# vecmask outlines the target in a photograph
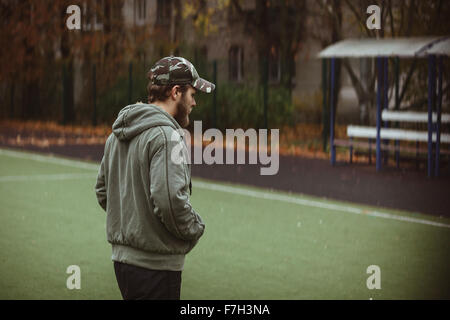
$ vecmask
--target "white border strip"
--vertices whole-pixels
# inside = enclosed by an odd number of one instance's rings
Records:
[[[395,215],[376,211],[365,210],[354,207],[327,203],[318,201],[296,198],[297,197],[286,196],[259,191],[254,191],[241,188],[222,185],[214,183],[195,181],[195,187],[222,192],[262,199],[280,201],[299,205],[332,210],[380,218],[427,225],[438,227],[450,228],[450,224],[441,223],[428,220]],[[55,157],[32,154],[24,152],[17,152],[8,150],[0,149],[0,155],[5,155],[43,162],[92,170],[98,170],[99,166],[81,161],[64,159]]]
[[[26,152],[19,152],[10,150],[0,149],[0,155],[4,155],[19,158],[30,160],[33,160],[46,163],[51,163],[66,166],[98,171],[99,165],[89,163],[76,160],[72,160],[61,158],[57,158],[52,156],[48,156],[33,154]]]
[[[92,178],[96,178],[96,175],[93,173],[75,173],[73,174],[69,173],[64,174],[58,174],[36,175],[27,175],[5,176],[0,176],[0,182],[20,182],[25,181],[23,182],[34,181],[55,181],[64,180]]]

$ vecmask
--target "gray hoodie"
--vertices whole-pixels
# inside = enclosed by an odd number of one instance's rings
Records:
[[[189,166],[186,162],[172,161],[172,152],[180,149],[180,142],[185,149],[182,129],[172,116],[162,109],[154,105],[144,104],[133,104],[122,109],[112,127],[113,132],[107,139],[95,189],[99,204],[107,212],[106,225],[107,239],[112,245],[112,260],[155,270],[166,270],[179,271],[183,269],[185,256],[195,245],[204,232],[205,226],[200,216],[195,212],[190,203],[189,196],[191,175]]]

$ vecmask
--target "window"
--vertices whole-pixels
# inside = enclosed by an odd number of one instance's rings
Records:
[[[103,30],[103,26],[104,4],[104,0],[97,1],[85,1],[83,4],[83,17],[82,15],[83,30],[95,30],[93,31]]]
[[[144,24],[147,16],[147,0],[135,0],[134,4],[136,21],[137,25]]]
[[[172,0],[157,0],[157,11],[156,24],[160,26],[169,26],[170,24],[172,12]]]
[[[229,51],[229,77],[231,81],[236,81],[238,82],[243,80],[243,72],[244,52],[242,47],[236,46],[232,46]]]

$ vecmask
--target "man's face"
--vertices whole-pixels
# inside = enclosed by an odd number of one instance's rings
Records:
[[[183,129],[189,125],[189,115],[192,110],[192,108],[197,105],[196,104],[194,96],[196,92],[196,91],[193,87],[189,87],[187,91],[181,95],[180,101],[178,103],[177,101],[176,109],[176,113],[174,117],[175,119],[180,125]]]

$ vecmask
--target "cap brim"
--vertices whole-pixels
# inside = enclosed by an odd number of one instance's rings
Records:
[[[199,78],[194,82],[193,87],[203,92],[207,93],[211,93],[215,88],[215,84],[201,78]]]

